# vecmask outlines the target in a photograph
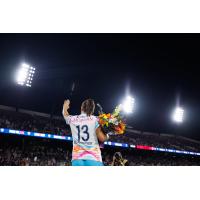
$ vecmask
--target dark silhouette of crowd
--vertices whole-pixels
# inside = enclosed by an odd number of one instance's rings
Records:
[[[45,117],[23,113],[11,111],[0,110],[0,127],[3,128],[8,128],[17,130],[21,130],[39,132],[43,132],[60,135],[71,135],[70,131],[69,126],[67,126],[64,120],[60,119],[55,119],[51,117]]]
[[[139,132],[139,133],[133,130],[128,130],[127,129],[126,134],[122,135],[112,136],[110,137],[110,141],[117,142],[121,143],[122,142],[135,145],[139,145],[150,146],[154,147],[163,148],[174,149],[184,151],[184,150],[189,151],[196,152],[200,152],[200,142],[179,136],[170,135],[151,133]]]
[[[44,117],[36,115],[23,113],[14,111],[0,110],[0,128],[8,128],[18,130],[22,130],[39,132],[43,132],[52,134],[63,135],[71,135],[70,128],[64,121],[61,116],[56,119],[52,117]],[[191,151],[196,152],[200,152],[200,142],[195,142],[182,137],[171,135],[167,135],[152,133],[147,133],[140,131],[136,131],[127,129],[126,133],[124,135],[112,136],[110,137],[110,141],[122,143],[126,143],[130,144],[137,145],[137,144],[150,146],[164,148],[169,148],[173,149]]]
[[[49,139],[37,138],[24,136],[10,135],[0,135],[0,166],[71,166],[71,160],[72,144],[70,141],[66,141]],[[113,166],[113,158],[116,152],[121,152],[123,159],[127,160],[129,166],[200,166],[200,160],[199,156],[185,155],[170,153],[153,151],[139,150],[128,148],[113,147],[105,146],[101,149],[102,153],[103,162],[105,166]]]
[[[13,136],[7,135],[0,135],[0,165],[10,166],[57,166],[70,165],[71,151],[71,143],[62,142],[62,141],[44,139],[22,136],[17,136],[11,135]]]
[[[40,165],[44,166],[61,165],[70,165],[71,161],[71,143],[69,142],[63,141],[59,143],[55,140],[39,139],[17,136],[16,141],[19,137],[23,138],[21,142],[17,144],[16,143],[4,142],[1,139],[0,154],[0,165]],[[51,116],[47,117],[30,114],[14,111],[4,110],[0,109],[0,128],[8,128],[18,130],[22,130],[61,135],[71,135],[70,129],[61,116],[56,118]],[[113,156],[116,150],[121,151],[125,159],[129,160],[129,165],[199,165],[199,157],[190,155],[180,155],[173,153],[168,153],[137,150],[128,148],[115,149],[118,147],[111,147],[105,146],[102,150],[104,165],[112,165],[113,161]],[[190,151],[196,152],[200,152],[200,142],[177,136],[152,133],[147,133],[128,129],[124,135],[112,136],[110,137],[109,141],[132,144],[133,145],[144,145],[156,147]],[[3,140],[6,136],[1,136]]]

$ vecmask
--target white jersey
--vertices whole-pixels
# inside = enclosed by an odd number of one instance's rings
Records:
[[[97,161],[102,162],[101,152],[98,141],[96,133],[96,129],[100,126],[96,117],[92,115],[88,116],[84,113],[82,113],[82,114],[74,116],[68,115],[70,116],[65,117],[66,123],[70,125],[71,130],[73,139],[73,145],[72,160],[82,159],[85,160],[93,160]]]

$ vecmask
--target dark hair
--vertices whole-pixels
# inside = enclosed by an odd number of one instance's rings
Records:
[[[95,105],[94,100],[92,99],[86,99],[86,100],[82,102],[81,109],[81,110],[87,114],[87,116],[89,116],[93,114],[94,113]]]

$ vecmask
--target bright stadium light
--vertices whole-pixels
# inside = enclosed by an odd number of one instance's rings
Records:
[[[121,104],[122,108],[123,111],[127,113],[132,113],[133,112],[135,99],[130,96],[127,96],[123,103]]]
[[[179,107],[177,107],[174,111],[173,116],[172,117],[174,121],[178,123],[182,123],[183,121],[184,112],[183,108]]]
[[[18,71],[17,76],[17,83],[20,85],[28,87],[31,87],[32,82],[35,71],[35,68],[25,63],[22,63]]]

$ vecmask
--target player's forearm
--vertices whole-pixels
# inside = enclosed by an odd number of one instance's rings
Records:
[[[98,138],[101,142],[104,142],[108,140],[109,138],[108,134],[105,134],[103,133],[99,135]]]
[[[63,108],[62,115],[63,113],[63,117],[68,117],[69,115],[69,114],[68,110],[67,110]]]
[[[69,100],[65,100],[63,106],[63,108],[62,113],[64,118],[69,116],[69,112],[68,112],[70,101]]]
[[[64,111],[63,117],[64,116],[65,117],[69,116],[69,112],[68,111]]]

